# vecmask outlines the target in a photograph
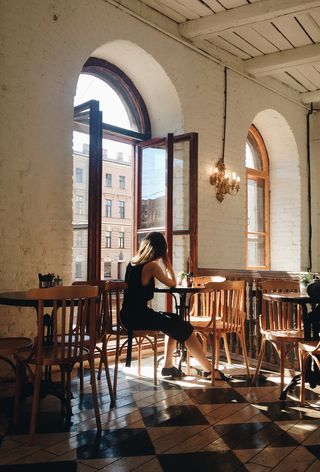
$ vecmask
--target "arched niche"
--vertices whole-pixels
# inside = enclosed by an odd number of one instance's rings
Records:
[[[140,47],[130,41],[124,40],[115,40],[107,43],[101,46],[92,52],[91,56],[111,62],[124,72],[132,81],[142,96],[147,108],[150,118],[152,135],[153,137],[165,135],[169,132],[178,133],[183,131],[183,117],[181,103],[176,90],[170,78],[160,64],[148,53]]]
[[[270,254],[271,270],[278,270],[297,271],[301,270],[301,227],[302,223],[301,184],[301,175],[298,148],[294,135],[287,121],[277,110],[267,109],[258,113],[253,120],[253,124],[257,127],[263,138],[268,152],[270,180]]]

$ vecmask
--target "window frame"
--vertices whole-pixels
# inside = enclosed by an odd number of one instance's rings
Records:
[[[119,218],[121,219],[125,219],[125,201],[123,200],[119,200],[118,202],[118,206]]]
[[[119,189],[125,190],[126,186],[126,176],[122,175],[119,175]]]
[[[105,217],[108,218],[112,218],[112,199],[107,198],[109,199],[105,199]],[[110,209],[110,213],[109,215],[109,211]]]
[[[246,268],[249,270],[270,270],[270,189],[269,166],[269,160],[267,150],[265,144],[261,135],[257,128],[253,125],[251,125],[248,135],[255,143],[260,153],[262,161],[262,170],[259,170],[246,167]],[[264,185],[264,206],[265,210],[264,219],[264,232],[248,232],[248,180],[263,181]],[[265,265],[257,266],[248,266],[248,247],[249,235],[256,235],[263,235],[265,239]]]
[[[125,247],[125,232],[123,231],[119,231],[118,236],[118,249],[124,249]]]
[[[112,188],[112,174],[108,172],[106,172],[105,177],[105,187],[108,188]]]

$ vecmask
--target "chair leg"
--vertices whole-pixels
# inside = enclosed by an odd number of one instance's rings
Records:
[[[17,426],[19,417],[19,413],[21,396],[22,386],[24,377],[23,373],[24,369],[22,365],[22,364],[17,361],[16,364],[16,375],[15,388],[14,409],[13,422],[14,426]]]
[[[71,396],[72,398],[71,389],[71,378],[72,368],[68,368],[66,371],[66,414],[67,418],[70,418],[72,415],[72,411]]]
[[[102,350],[100,354],[100,364],[104,363],[105,369],[106,377],[108,388],[110,398],[110,402],[111,406],[114,406],[115,400],[111,379],[108,362],[107,353],[105,348],[104,350],[102,345]]]
[[[258,359],[255,373],[253,377],[252,383],[255,384],[257,383],[258,377],[259,372],[261,367],[262,361],[264,356],[266,339],[265,337],[262,337],[261,343],[259,356]]]
[[[118,370],[119,363],[120,349],[120,337],[119,333],[116,337],[116,343],[115,362],[114,371],[113,390],[114,397],[116,400],[117,394],[117,390]]]
[[[158,385],[157,374],[157,366],[158,348],[158,338],[157,334],[154,334],[154,385],[156,386]]]
[[[305,376],[306,364],[307,356],[304,354],[306,353],[301,353],[301,378],[300,397],[300,405],[303,406],[305,402]]]
[[[29,445],[34,445],[36,426],[37,417],[39,406],[40,389],[42,374],[42,366],[38,365],[37,365],[35,370],[34,387],[32,402],[31,418],[29,434]]]
[[[208,335],[207,339],[210,339],[211,337],[211,348],[212,354],[211,373],[211,385],[214,386],[215,384],[215,376],[216,356],[216,345],[218,344],[218,340],[216,338],[216,334],[213,332],[212,332],[210,337],[210,332]]]
[[[219,369],[220,355],[220,350],[221,338],[219,335],[216,340],[216,355],[215,368],[218,369]]]
[[[84,367],[83,362],[80,362],[79,367],[80,384],[80,391],[83,392],[84,388]]]
[[[96,420],[97,429],[100,430],[102,429],[100,413],[99,405],[98,401],[98,397],[96,381],[95,372],[94,360],[94,356],[90,354],[89,361],[91,377],[91,384],[93,401]]]
[[[227,336],[225,332],[222,336],[223,341],[226,354],[228,364],[232,364],[232,362],[229,348],[228,343]]]
[[[246,367],[247,375],[248,379],[250,379],[250,373],[249,364],[248,355],[247,351],[245,338],[244,331],[241,331],[239,335],[240,342],[243,356]]]
[[[285,347],[283,342],[282,344],[281,342],[279,352],[278,350],[280,361],[280,388],[282,392],[284,388],[284,374],[285,356]]]
[[[136,339],[138,346],[138,375],[141,376],[141,372],[142,356],[142,346],[143,338],[138,338]]]

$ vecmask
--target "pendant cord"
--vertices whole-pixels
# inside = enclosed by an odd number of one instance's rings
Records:
[[[223,126],[223,133],[222,152],[222,162],[224,162],[225,152],[226,130],[227,110],[227,85],[228,85],[227,81],[228,77],[227,78],[228,72],[228,68],[224,66],[224,107]]]

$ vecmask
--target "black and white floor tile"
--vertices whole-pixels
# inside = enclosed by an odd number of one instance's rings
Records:
[[[0,401],[0,472],[41,471],[76,472],[120,472],[135,471],[139,472],[212,471],[236,471],[315,472],[320,470],[320,410],[315,405],[300,407],[298,400],[298,387],[285,402],[279,400],[279,378],[277,374],[266,373],[263,383],[256,387],[250,386],[241,368],[227,366],[226,371],[234,377],[227,382],[218,380],[213,388],[208,380],[187,376],[178,381],[160,379],[158,387],[153,386],[151,369],[147,368],[140,379],[133,370],[121,372],[118,385],[118,400],[115,408],[111,409],[104,379],[99,382],[99,397],[103,427],[102,432],[97,435],[90,387],[80,396],[78,389],[78,381],[74,379],[73,415],[71,424],[66,424],[60,416],[58,399],[48,396],[42,400],[37,429],[37,438],[34,446],[27,446],[30,408],[30,398],[26,400],[25,411],[18,428],[13,429],[10,420],[12,412],[12,399],[1,392]],[[319,392],[309,391],[308,396],[313,403],[319,401]]]

